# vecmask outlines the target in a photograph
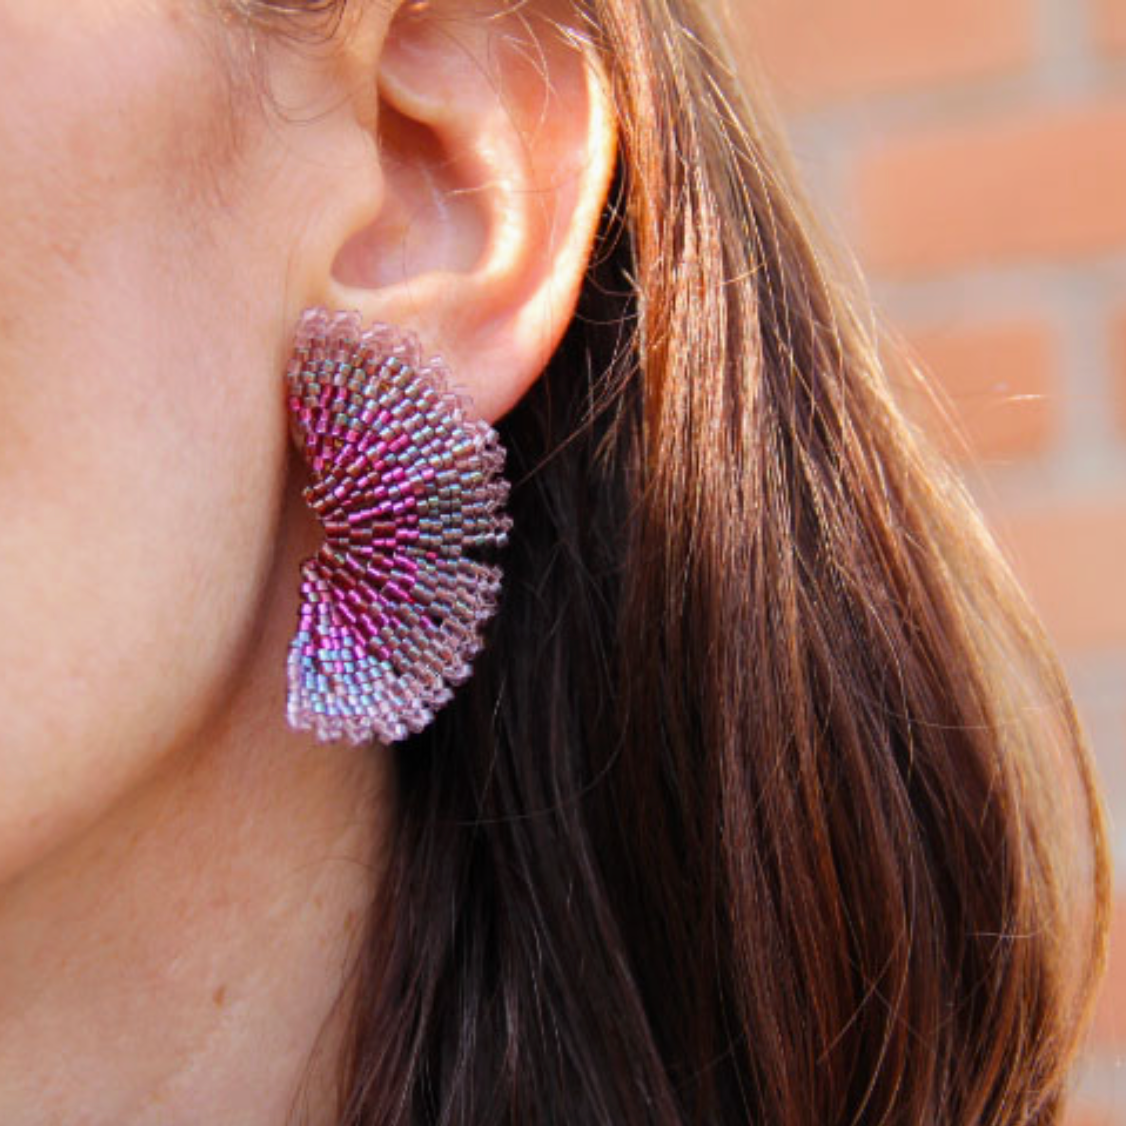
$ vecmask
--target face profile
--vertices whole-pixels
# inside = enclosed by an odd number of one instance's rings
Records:
[[[1102,962],[1109,873],[1101,797],[1060,665],[951,468],[902,415],[864,298],[812,221],[765,99],[729,57],[726,36],[706,2],[434,0],[0,0],[0,421],[0,1123],[333,1126],[900,1122],[942,1126],[1061,1122],[1069,1073]]]

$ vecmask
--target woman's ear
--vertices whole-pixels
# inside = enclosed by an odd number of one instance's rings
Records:
[[[326,222],[306,231],[302,277],[314,290],[307,302],[360,311],[364,318],[397,324],[415,330],[427,351],[441,353],[481,416],[493,422],[512,407],[546,364],[572,315],[615,164],[615,130],[605,82],[588,49],[535,0],[490,13],[474,9],[474,0],[433,0],[402,6],[381,35],[369,35],[358,42],[372,46],[371,73],[378,86],[378,121],[362,123],[378,137],[370,159],[379,161],[380,176],[340,180],[337,215],[357,215],[355,184],[361,181],[374,196],[363,222]]]

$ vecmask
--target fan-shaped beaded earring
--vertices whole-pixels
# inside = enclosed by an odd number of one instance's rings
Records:
[[[474,549],[504,545],[512,521],[502,512],[509,485],[501,475],[505,451],[488,423],[470,418],[468,399],[451,388],[448,371],[439,357],[424,358],[414,335],[379,323],[364,329],[358,312],[335,313],[316,307],[302,314],[286,379],[291,430],[312,477],[303,494],[324,527],[325,541],[318,554],[302,564],[299,622],[289,649],[287,719],[294,728],[313,731],[319,739],[394,742],[422,729],[470,673],[470,661],[482,646],[481,626],[494,614],[501,581],[501,568],[470,556]]]

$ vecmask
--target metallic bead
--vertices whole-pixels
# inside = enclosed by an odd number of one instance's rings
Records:
[[[414,335],[381,324],[363,328],[359,314],[312,309],[303,314],[285,377],[291,431],[313,478],[303,494],[322,524],[326,539],[320,551],[302,565],[299,624],[289,648],[287,716],[293,728],[313,731],[319,739],[391,743],[423,728],[469,673],[471,660],[481,648],[483,623],[495,612],[501,569],[472,556],[504,543],[512,521],[502,510],[510,488],[501,474],[505,453],[496,433],[485,421],[472,419],[469,401],[450,389],[446,365],[438,358],[425,359]]]

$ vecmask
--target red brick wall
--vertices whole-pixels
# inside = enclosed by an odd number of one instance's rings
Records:
[[[725,0],[742,46],[769,74],[809,190],[866,270],[878,303],[949,397],[972,456],[966,472],[1064,656],[1097,755],[1110,805],[1121,892],[1109,976],[1087,1053],[1077,1072],[1072,1126],[1126,1126],[1126,823],[1126,3],[1122,0]]]

